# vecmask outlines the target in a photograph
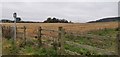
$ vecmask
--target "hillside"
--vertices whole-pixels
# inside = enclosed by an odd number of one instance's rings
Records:
[[[91,23],[102,22],[109,22],[120,21],[120,17],[108,17],[110,18],[105,18],[94,21],[91,21],[87,23]]]

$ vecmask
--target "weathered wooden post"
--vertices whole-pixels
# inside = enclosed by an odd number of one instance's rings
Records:
[[[118,49],[117,52],[118,52],[118,56],[120,57],[120,34],[118,32],[117,39],[118,37],[117,42],[118,46],[117,44]]]
[[[58,38],[59,36],[58,40],[60,49],[58,51],[59,55],[64,55],[64,29],[61,27],[59,27],[59,33]]]
[[[8,26],[8,37],[11,38],[10,32],[10,28],[12,27]]]
[[[40,26],[38,29],[38,35],[39,47],[43,46],[42,45],[42,41],[41,37],[42,33],[41,34],[42,28]]]
[[[2,39],[4,35],[4,26],[2,26]]]
[[[25,46],[27,41],[26,36],[26,27],[24,25],[23,30],[24,28],[23,34],[24,32],[23,37],[24,40]]]
[[[18,31],[18,27],[16,26],[16,39],[17,37],[18,32],[17,31]]]
[[[118,30],[117,39],[117,43],[118,45],[117,44],[118,48],[118,57],[120,57],[120,22],[118,22]]]

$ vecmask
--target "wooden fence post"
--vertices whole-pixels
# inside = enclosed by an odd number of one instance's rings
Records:
[[[118,48],[118,52],[117,50],[118,54],[118,57],[120,57],[120,25],[119,27],[120,22],[118,25],[118,33],[117,38],[117,42],[118,46],[117,44]]]
[[[25,26],[23,27],[24,31],[23,34],[24,32],[23,36],[25,46],[27,41],[26,38],[26,27]]]
[[[10,32],[10,26],[8,26],[8,37],[10,38],[11,37]]]
[[[40,26],[38,29],[38,37],[39,43],[39,47],[43,46],[42,45],[41,35],[43,34],[41,34],[42,28]]]
[[[17,39],[17,35],[18,31],[17,33],[18,27],[16,25],[16,37]]]
[[[2,38],[3,38],[5,34],[4,35],[4,30],[5,26],[2,26]]]
[[[57,52],[61,55],[65,54],[64,53],[64,29],[61,27],[59,27],[59,33],[58,38],[59,36],[58,40],[60,47],[59,51]]]

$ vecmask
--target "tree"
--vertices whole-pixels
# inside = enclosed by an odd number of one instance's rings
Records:
[[[50,21],[51,20],[50,16],[48,19],[47,17],[47,21]]]
[[[14,21],[7,19],[6,19],[2,19],[1,22],[4,23],[10,23]]]
[[[52,19],[52,23],[57,23],[58,22],[56,18],[55,17]]]
[[[20,22],[22,20],[20,19],[22,18],[18,17],[16,18],[16,22]]]

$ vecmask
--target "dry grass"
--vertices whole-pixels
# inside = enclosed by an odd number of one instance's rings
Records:
[[[89,31],[102,29],[107,28],[114,28],[118,27],[118,22],[103,22],[99,23],[17,23],[17,26],[20,27],[26,26],[27,30],[26,29],[27,33],[27,36],[30,36],[26,38],[32,38],[36,35],[38,27],[40,26],[44,29],[57,30],[58,30],[58,26],[59,28],[60,26],[64,28],[65,30],[65,31],[79,34],[82,33],[88,32]],[[56,38],[58,34],[58,33],[46,31],[44,31],[41,33],[48,35],[46,36],[50,36]],[[7,26],[14,26],[14,24],[12,23],[2,23],[2,25]],[[23,29],[19,29],[17,30],[23,32]]]
[[[66,32],[70,32],[79,34],[88,32],[89,31],[102,29],[107,28],[114,28],[118,27],[118,22],[102,22],[100,23],[17,23],[17,26],[20,27],[26,26],[27,30],[26,31],[27,35],[25,36],[28,38],[35,38],[33,37],[37,36],[37,30],[40,25],[43,29],[58,30],[58,26],[59,28],[60,26],[64,28]],[[58,33],[54,32],[46,31],[42,31],[42,33],[49,37],[49,36],[55,38],[57,38]],[[12,23],[2,23],[2,25],[7,26],[14,26],[14,24]],[[23,32],[23,29],[18,29],[17,32],[19,31]],[[19,36],[21,36],[20,34]]]
[[[106,28],[114,28],[118,27],[118,22],[103,22],[99,23],[73,23],[75,24],[69,23],[17,23],[17,26],[22,27],[22,26],[26,26],[27,28],[31,28],[27,30],[30,32],[37,29],[39,25],[40,26],[42,26],[40,27],[47,29],[51,29],[58,30],[58,27],[62,26],[65,30],[73,32],[83,32],[92,30],[96,30]],[[11,23],[2,23],[2,25],[8,26],[12,26],[15,24]]]

